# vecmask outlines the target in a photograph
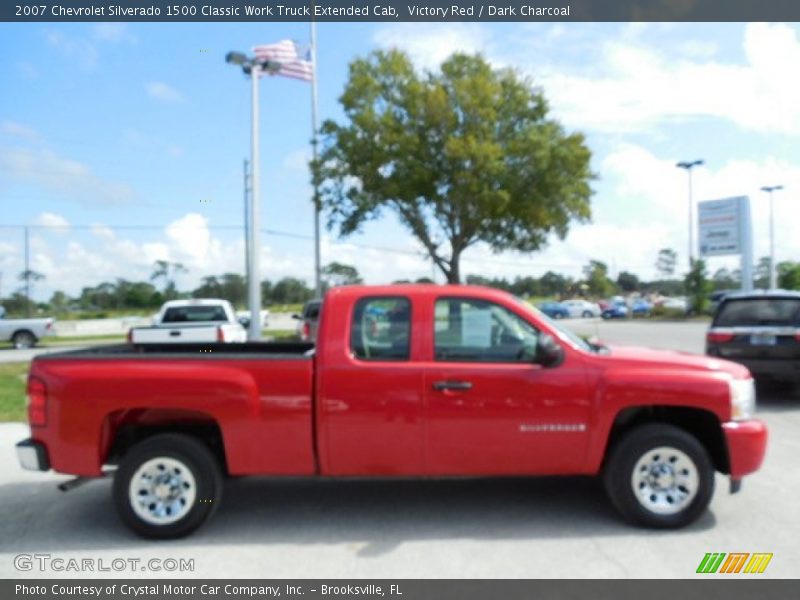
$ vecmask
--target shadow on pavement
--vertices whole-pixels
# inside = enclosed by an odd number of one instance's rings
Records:
[[[118,521],[110,496],[110,481],[94,482],[65,494],[56,490],[53,482],[0,485],[0,502],[4,509],[0,525],[0,551],[27,552],[125,548],[134,550],[220,544],[362,544],[357,555],[367,557],[388,553],[404,542],[428,540],[520,540],[617,535],[665,535],[657,531],[637,529],[623,522],[610,506],[597,479],[581,477],[523,479],[393,480],[331,480],[240,478],[229,480],[219,512],[205,526],[185,540],[155,542],[139,539]],[[703,531],[714,526],[716,521],[711,511],[683,532]]]
[[[800,386],[796,385],[782,384],[772,384],[770,385],[759,385],[757,388],[757,402],[756,415],[761,412],[766,413],[780,413],[796,411],[800,414]]]

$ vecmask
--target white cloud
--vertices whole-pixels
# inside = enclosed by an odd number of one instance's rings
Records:
[[[37,217],[34,221],[34,224],[43,227],[54,230],[56,233],[65,234],[69,232],[70,224],[67,219],[60,215],[48,212],[44,212]]]
[[[49,30],[45,32],[45,38],[47,43],[56,50],[56,55],[61,62],[65,58],[76,61],[79,66],[88,70],[93,68],[98,64],[99,53],[95,46],[88,40],[82,37],[74,37],[68,36],[57,30]]]
[[[384,48],[399,48],[408,52],[415,64],[430,69],[436,68],[454,52],[474,53],[479,52],[486,53],[490,48],[490,36],[487,30],[479,24],[465,23],[432,24],[428,23],[405,23],[380,29],[373,37],[373,42]]]
[[[162,82],[149,82],[145,84],[146,92],[150,97],[160,101],[172,103],[180,102],[184,102],[184,97],[179,91],[167,84]]]
[[[9,136],[23,139],[29,141],[38,141],[40,138],[39,134],[31,128],[23,124],[12,121],[3,121],[0,125],[0,133]]]
[[[7,148],[0,147],[0,170],[5,171],[11,179],[23,183],[32,184],[57,193],[59,198],[68,198],[84,204],[125,204],[134,198],[133,190],[127,185],[107,180],[95,174],[88,165],[59,155],[47,149]]]
[[[128,42],[136,42],[136,37],[130,32],[126,23],[117,23],[105,22],[94,24],[92,30],[93,37],[101,41],[113,43]]]
[[[800,134],[800,79],[791,74],[800,60],[800,43],[796,29],[786,24],[749,23],[745,26],[742,44],[744,59],[738,62],[722,62],[715,59],[719,49],[715,43],[704,39],[686,39],[665,51],[663,45],[656,46],[646,35],[655,25],[634,23],[624,26],[616,39],[598,38],[587,46],[587,39],[576,39],[575,44],[587,58],[567,63],[559,49],[569,42],[560,38],[571,33],[558,26],[543,30],[538,25],[526,35],[495,33],[481,24],[404,24],[382,28],[373,38],[380,46],[403,48],[421,66],[434,67],[453,52],[482,52],[497,66],[512,65],[529,74],[544,88],[555,113],[570,126],[615,133],[648,130],[660,124],[702,118],[726,120],[745,130],[765,133]],[[670,34],[681,33],[680,29],[671,27]]]

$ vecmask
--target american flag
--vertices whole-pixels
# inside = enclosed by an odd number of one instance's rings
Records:
[[[310,49],[302,47],[292,40],[283,40],[273,44],[257,46],[252,49],[257,58],[276,62],[282,65],[274,74],[311,82],[313,75],[313,66]]]

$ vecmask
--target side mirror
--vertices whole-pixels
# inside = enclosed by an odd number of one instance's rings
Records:
[[[293,313],[291,316],[292,319],[296,320],[300,320],[301,318],[302,317],[298,314],[297,313]]]
[[[536,363],[546,367],[550,367],[557,366],[564,359],[564,350],[551,335],[543,333],[538,337]]]

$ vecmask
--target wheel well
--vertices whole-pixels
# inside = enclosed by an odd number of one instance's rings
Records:
[[[21,333],[26,333],[31,335],[34,339],[38,339],[34,332],[29,329],[23,328],[17,330],[12,333],[11,339],[12,339],[17,335]]]
[[[224,443],[221,430],[217,422],[211,416],[196,411],[164,409],[132,409],[111,414],[106,419],[103,430],[105,464],[116,464],[132,446],[154,435],[165,433],[178,433],[192,436],[207,446],[218,459],[223,472],[227,472]]]
[[[605,456],[608,457],[612,448],[625,434],[634,428],[646,423],[666,423],[681,428],[695,437],[705,448],[710,456],[716,470],[722,473],[729,473],[730,469],[726,443],[720,422],[716,415],[709,411],[697,408],[673,406],[647,406],[627,408],[623,410],[616,416],[610,433]]]

